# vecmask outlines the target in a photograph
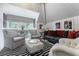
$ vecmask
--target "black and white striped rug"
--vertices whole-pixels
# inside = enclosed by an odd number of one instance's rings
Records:
[[[42,51],[40,51],[32,55],[30,55],[28,51],[25,46],[25,45],[21,47],[19,47],[13,50],[6,48],[5,48],[0,52],[0,56],[48,56],[50,49],[52,46],[52,44],[50,44],[47,42],[43,41],[44,45],[45,45]]]

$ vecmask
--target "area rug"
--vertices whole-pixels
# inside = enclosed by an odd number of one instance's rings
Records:
[[[6,48],[5,48],[0,52],[0,56],[48,56],[50,49],[53,45],[45,41],[41,41],[44,43],[44,47],[43,50],[36,53],[32,55],[30,55],[25,45],[17,48],[13,50]]]

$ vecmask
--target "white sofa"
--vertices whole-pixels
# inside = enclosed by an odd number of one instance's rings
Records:
[[[31,34],[29,32],[28,34],[25,38],[25,41],[26,47],[30,54],[32,54],[36,52],[38,52],[38,51],[43,49],[44,45],[39,39],[31,39]]]
[[[59,43],[56,44],[50,49],[49,56],[79,56],[79,45],[78,41],[79,43],[79,38],[75,39],[71,39],[61,38],[59,42]]]

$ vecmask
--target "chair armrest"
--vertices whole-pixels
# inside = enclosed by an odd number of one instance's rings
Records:
[[[24,39],[24,37],[13,37],[13,40],[16,41]]]

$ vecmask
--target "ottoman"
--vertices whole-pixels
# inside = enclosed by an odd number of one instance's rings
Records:
[[[24,43],[26,43],[26,47],[30,54],[36,53],[37,52],[43,49],[44,45],[39,39],[31,39],[29,40],[28,40]]]

